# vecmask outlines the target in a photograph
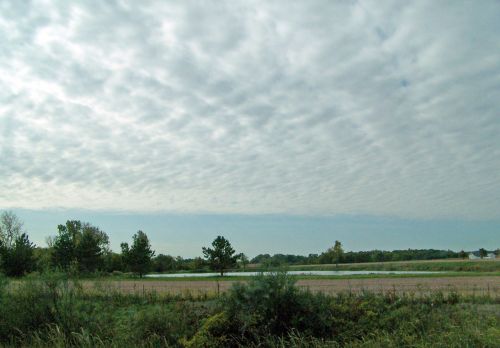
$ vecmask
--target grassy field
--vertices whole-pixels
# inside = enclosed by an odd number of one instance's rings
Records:
[[[56,273],[29,276],[19,280],[0,279],[0,347],[32,346],[37,347],[118,347],[129,346],[152,347],[454,347],[497,347],[500,340],[500,273],[498,261],[452,261],[379,263],[339,265],[339,270],[408,270],[441,271],[437,274],[406,275],[291,276],[279,271],[270,276],[246,277],[134,278],[128,275],[75,279]],[[336,270],[336,265],[307,265],[287,267],[291,270],[325,269]]]
[[[354,292],[359,293],[365,291],[380,293],[392,291],[398,294],[411,294],[415,296],[426,295],[435,291],[446,293],[454,292],[465,295],[478,296],[487,296],[500,299],[500,277],[483,276],[473,277],[440,277],[424,278],[420,277],[392,278],[373,278],[339,279],[299,277],[291,277],[296,283],[299,288],[315,292],[321,292],[327,294],[336,294],[344,292]],[[97,280],[85,280],[80,283],[89,291],[104,289],[126,293],[144,294],[153,293],[164,294],[198,296],[209,296],[227,291],[235,284],[239,282],[247,282],[252,281],[247,277],[241,280],[236,280],[232,278],[227,278],[223,280],[201,279],[189,280],[184,279],[163,281],[151,279],[145,280],[136,279],[112,280],[103,279]]]
[[[62,274],[49,274],[29,278],[17,283],[14,292],[8,279],[0,278],[0,346],[61,347],[127,347],[131,346],[154,347],[410,347],[497,347],[500,340],[500,299],[489,294],[464,294],[454,291],[444,292],[434,288],[417,296],[413,293],[396,292],[389,286],[377,292],[365,290],[330,293],[313,291],[291,277],[282,273],[271,276],[258,277],[244,284],[222,283],[228,286],[225,292],[197,295],[182,292],[177,294],[142,291],[126,292],[107,286],[111,282],[105,281],[92,291],[88,291],[88,283],[68,279]],[[168,285],[176,282],[160,282]],[[409,282],[415,279],[403,278]]]
[[[452,259],[450,260],[406,261],[396,262],[365,263],[349,264],[339,264],[338,267],[334,264],[297,265],[289,266],[290,270],[354,270],[352,271],[360,270],[397,271],[432,271],[455,272],[500,272],[500,259],[490,260],[472,260]]]

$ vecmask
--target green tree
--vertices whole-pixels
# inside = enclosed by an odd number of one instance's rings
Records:
[[[320,263],[335,263],[338,268],[339,261],[340,263],[344,255],[344,252],[340,241],[336,240],[334,246],[330,248],[324,253],[320,255],[319,260]]]
[[[4,211],[0,216],[0,242],[7,248],[12,248],[16,240],[23,232],[23,223],[13,212],[9,211]]]
[[[34,269],[35,261],[33,255],[34,245],[30,242],[27,234],[23,232],[23,222],[12,212],[9,211],[1,213],[0,217],[0,268],[7,276],[20,276],[26,273],[30,272]]]
[[[248,257],[243,253],[240,253],[238,256],[238,262],[245,271],[247,264],[248,266],[249,261]]]
[[[70,265],[77,263],[79,271],[88,272],[93,272],[103,266],[103,257],[104,253],[109,251],[109,239],[105,232],[90,224],[75,220],[68,220],[65,225],[58,225],[58,235],[52,241],[53,252],[52,256],[54,264],[64,269],[68,269]]]
[[[192,263],[192,269],[195,270],[199,270],[203,269],[206,263],[204,259],[200,257],[195,257]]]
[[[484,248],[480,248],[479,251],[479,255],[481,259],[482,259],[488,255],[488,253]]]
[[[213,249],[204,247],[202,249],[204,257],[206,258],[212,270],[219,271],[222,277],[225,269],[232,267],[236,264],[237,256],[234,255],[235,251],[228,240],[221,236],[218,236],[212,243]]]
[[[176,269],[176,260],[173,256],[162,254],[158,254],[152,261],[153,268],[154,272],[161,273],[168,271],[172,271]]]
[[[468,257],[468,253],[463,250],[462,249],[459,253],[459,257],[463,259],[466,259]]]
[[[81,239],[79,243],[76,247],[76,252],[77,258],[79,265],[79,270],[86,272],[94,272],[102,263],[102,257],[103,251],[99,244],[99,241],[96,235],[90,230],[86,229],[87,230],[83,230]]]
[[[338,268],[339,261],[340,262],[341,261],[344,253],[342,246],[340,241],[336,240],[333,248],[332,251],[335,262]]]
[[[23,233],[17,237],[12,245],[8,246],[0,241],[0,268],[9,276],[21,276],[32,271],[35,265],[35,261],[33,256],[34,246],[29,240],[27,233]]]
[[[125,263],[131,271],[137,274],[142,278],[143,275],[150,271],[152,262],[151,260],[155,253],[155,252],[151,250],[151,246],[149,240],[147,236],[144,232],[139,230],[133,237],[133,242],[130,248],[126,242],[121,244],[122,253]]]

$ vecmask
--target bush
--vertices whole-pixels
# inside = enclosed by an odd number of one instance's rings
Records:
[[[228,319],[226,334],[234,339],[246,342],[254,342],[261,336],[281,336],[286,335],[293,331],[313,336],[331,336],[333,321],[330,299],[324,295],[301,291],[296,287],[294,279],[285,273],[280,272],[265,276],[261,275],[247,284],[236,284],[222,300],[222,308]]]
[[[179,302],[180,303],[165,305],[156,305],[139,308],[131,315],[128,315],[122,322],[120,326],[123,325],[124,341],[129,342],[135,342],[139,344],[153,337],[158,341],[170,345],[177,345],[181,339],[192,336],[200,325],[200,318],[194,306]]]

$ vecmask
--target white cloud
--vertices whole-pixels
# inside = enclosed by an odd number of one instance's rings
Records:
[[[421,1],[415,3],[393,2],[268,1],[182,2],[87,1],[83,2],[13,2],[0,3],[0,207],[46,208],[53,207],[147,211],[392,215],[406,217],[431,217],[499,218],[500,206],[500,135],[499,100],[500,84],[499,3],[495,1],[456,3]]]

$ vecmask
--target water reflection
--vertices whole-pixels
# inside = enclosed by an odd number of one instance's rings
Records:
[[[396,274],[394,275],[403,274],[425,274],[440,273],[442,272],[418,271],[317,271],[311,270],[313,271],[290,271],[286,273],[290,275],[331,276],[355,275],[384,274]],[[214,277],[219,276],[219,273],[176,273],[172,274],[152,274],[146,275],[146,277],[155,278],[168,278],[191,277]],[[230,277],[238,276],[240,277],[245,276],[255,276],[259,274],[269,274],[273,272],[228,272],[223,275]]]

